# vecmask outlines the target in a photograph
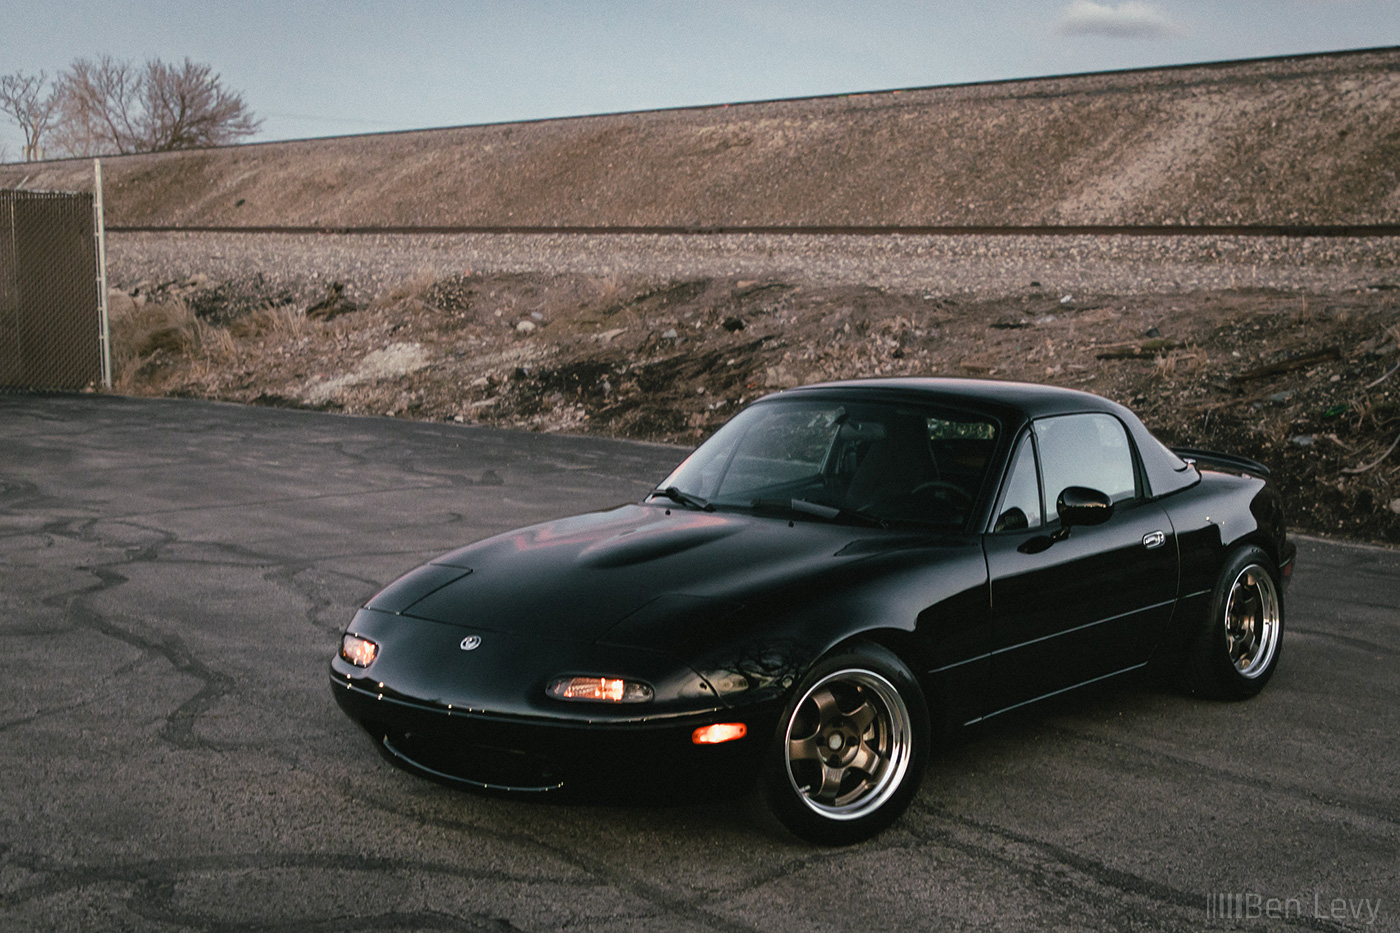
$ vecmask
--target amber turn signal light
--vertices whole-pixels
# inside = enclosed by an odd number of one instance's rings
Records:
[[[708,745],[719,744],[742,738],[747,734],[747,728],[745,723],[719,723],[697,728],[692,734],[692,743],[699,745]]]

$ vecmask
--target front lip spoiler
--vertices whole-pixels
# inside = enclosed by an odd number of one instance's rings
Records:
[[[564,785],[562,781],[542,786],[517,786],[478,781],[434,769],[415,760],[395,747],[387,735],[380,740],[387,757],[409,770],[422,773],[439,780],[480,790],[516,793],[547,793],[562,789]]]

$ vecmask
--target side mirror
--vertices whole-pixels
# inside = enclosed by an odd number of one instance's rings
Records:
[[[1065,487],[1057,499],[1056,508],[1062,524],[1062,531],[1066,536],[1070,527],[1099,525],[1109,520],[1114,510],[1113,502],[1105,493],[1087,487],[1077,486]]]
[[[1109,495],[1087,487],[1071,486],[1065,488],[1058,497],[1056,507],[1062,526],[1048,536],[1040,535],[1023,542],[1018,549],[1023,553],[1036,554],[1043,552],[1055,544],[1068,538],[1073,527],[1099,525],[1109,520],[1114,512],[1114,505]]]

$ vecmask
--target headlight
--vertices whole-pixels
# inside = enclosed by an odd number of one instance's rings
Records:
[[[352,665],[363,668],[368,667],[377,656],[378,646],[375,642],[353,634],[345,634],[343,638],[340,653],[341,657]]]
[[[654,697],[653,687],[644,683],[615,678],[578,676],[556,678],[547,688],[548,695],[559,700],[625,703],[648,702]]]

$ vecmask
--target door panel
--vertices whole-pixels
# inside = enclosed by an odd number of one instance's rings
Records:
[[[1153,502],[1120,502],[1109,522],[1096,527],[1074,527],[1069,536],[1036,553],[1033,541],[1044,544],[1046,531],[992,534],[984,538],[990,578],[994,642],[992,661],[993,695],[1003,709],[1145,662],[1167,628],[1177,591],[1178,561],[1175,537],[1165,511]]]

